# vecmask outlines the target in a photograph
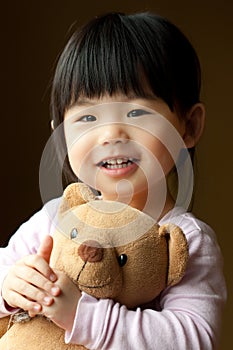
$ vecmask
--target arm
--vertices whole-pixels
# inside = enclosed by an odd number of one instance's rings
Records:
[[[22,225],[12,237],[7,247],[5,248],[0,248],[0,313],[0,317],[2,317],[14,311],[14,310],[10,308],[6,308],[6,304],[3,299],[2,294],[2,287],[7,275],[13,266],[24,257],[36,254],[43,239],[48,233],[53,231],[53,221],[56,214],[57,208],[59,202],[57,200],[50,202],[40,211],[30,218],[27,222]]]
[[[211,232],[203,232],[196,229],[188,234],[188,238],[190,258],[186,274],[178,285],[167,289],[162,293],[160,300],[161,311],[156,311],[151,309],[131,311],[110,300],[97,300],[83,293],[78,305],[74,326],[71,333],[66,332],[66,341],[72,343],[80,343],[91,349],[127,349],[166,350],[171,348],[176,349],[203,350],[216,349],[221,326],[221,315],[226,296],[225,285],[222,270],[222,260],[219,248]]]

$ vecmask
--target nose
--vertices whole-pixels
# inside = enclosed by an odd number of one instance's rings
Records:
[[[104,249],[103,248],[97,241],[93,240],[87,240],[89,241],[85,241],[79,246],[78,253],[81,258],[84,262],[88,262],[92,263],[95,262],[99,262],[102,260],[103,256]]]
[[[113,145],[119,143],[127,143],[129,139],[129,135],[128,134],[125,126],[120,124],[109,124],[111,125],[103,126],[100,131],[99,142],[100,145],[106,145],[111,144]]]

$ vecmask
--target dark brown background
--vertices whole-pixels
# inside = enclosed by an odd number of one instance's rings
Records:
[[[232,162],[232,137],[233,119],[232,115],[233,55],[233,27],[232,23],[233,5],[232,1],[201,0],[178,0],[174,1],[164,0],[141,1],[137,0],[75,1],[31,1],[21,0],[2,5],[1,14],[1,132],[0,140],[1,146],[1,191],[2,195],[0,228],[2,245],[18,226],[40,208],[41,204],[38,180],[38,174],[41,155],[49,135],[49,106],[50,84],[55,60],[69,36],[69,30],[73,23],[81,24],[98,14],[108,11],[119,11],[130,12],[151,10],[167,17],[179,26],[191,40],[199,55],[203,71],[203,85],[202,96],[207,108],[207,119],[205,132],[198,148],[197,157],[197,178],[196,182],[197,192],[195,198],[194,212],[215,229],[225,260],[225,272],[228,286],[229,300],[225,312],[222,338],[220,350],[229,350],[233,329],[233,305],[232,258],[233,233],[231,220],[233,216],[232,209],[232,181],[233,177]]]

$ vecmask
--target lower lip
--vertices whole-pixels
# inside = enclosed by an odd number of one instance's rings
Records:
[[[122,177],[130,174],[135,171],[138,167],[139,166],[135,163],[133,163],[125,167],[112,169],[108,168],[102,167],[101,168],[102,171],[109,176],[114,177]]]

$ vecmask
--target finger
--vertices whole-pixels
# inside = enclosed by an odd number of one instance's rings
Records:
[[[41,243],[41,244],[38,250],[37,255],[41,256],[49,265],[50,259],[50,258],[53,246],[53,238],[51,236],[47,235],[48,236],[45,236]]]
[[[45,236],[38,250],[37,255],[41,256],[49,265],[52,250],[53,248],[53,239],[51,236],[47,235],[48,236]],[[51,281],[55,282],[57,279],[57,277],[55,273],[49,267],[49,271],[50,275],[48,277],[47,273],[45,276],[49,278]]]
[[[9,293],[9,299],[12,301],[8,304],[13,307],[22,309],[26,311],[32,311],[32,313],[36,314],[41,312],[42,310],[42,306],[39,304],[35,302],[29,300],[22,295],[14,291],[10,290]]]
[[[57,279],[57,277],[53,270],[49,265],[45,259],[39,255],[29,255],[25,257],[24,260],[19,262],[18,265],[31,267],[32,269],[36,270],[41,274],[47,279],[51,281],[51,282],[55,282]]]
[[[39,301],[43,298],[42,293],[46,292],[46,294],[54,295],[58,295],[60,292],[60,288],[48,279],[42,274],[33,268],[29,266],[25,265],[19,265],[17,270],[15,272],[16,277],[12,289],[16,290],[21,293],[27,293],[27,296],[35,300]],[[33,290],[35,294],[31,294]]]
[[[15,280],[14,287],[11,289],[15,292],[21,295],[22,295],[28,300],[36,302],[40,304],[46,305],[50,305],[54,302],[53,296],[49,293],[47,293],[43,290],[34,286],[35,285],[30,284],[23,280],[16,278]]]
[[[40,312],[36,312],[33,310],[34,311],[28,310],[28,313],[31,318],[35,317],[37,314],[42,313]]]

